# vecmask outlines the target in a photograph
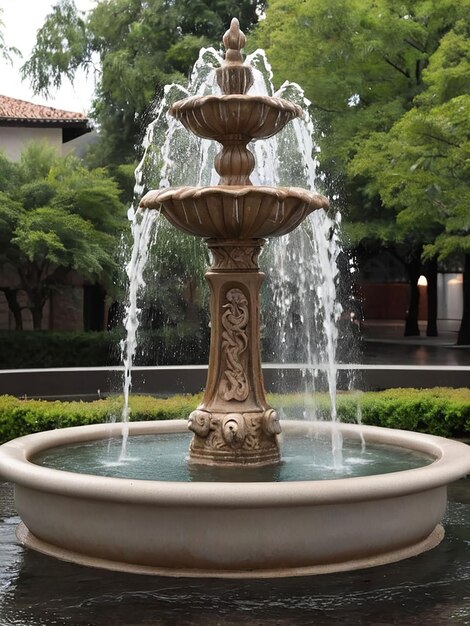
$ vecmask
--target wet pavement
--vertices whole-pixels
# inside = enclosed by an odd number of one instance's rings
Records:
[[[427,366],[461,366],[470,367],[470,346],[456,346],[458,328],[455,323],[440,324],[438,337],[427,337],[424,324],[420,322],[421,332],[420,337],[404,337],[404,322],[390,321],[367,320],[363,323],[361,347],[359,359],[360,363],[371,365],[404,365]]]
[[[132,575],[97,570],[55,560],[20,546],[15,538],[15,528],[19,521],[14,508],[11,484],[0,482],[0,626],[52,626],[56,625],[87,626],[217,626],[307,625],[386,626],[462,626],[470,624],[470,478],[453,484],[449,489],[449,506],[444,522],[446,536],[442,543],[432,551],[399,563],[354,572],[277,580],[253,581],[234,581],[177,579]]]
[[[446,535],[442,543],[432,551],[399,563],[353,572],[279,580],[235,581],[180,579],[131,575],[97,570],[55,560],[22,547],[16,539],[15,530],[19,520],[14,507],[12,484],[0,482],[0,626],[219,626],[261,626],[268,624],[275,626],[362,626],[461,626],[470,625],[470,478],[449,486],[449,503],[444,522]],[[445,329],[438,338],[403,338],[400,324],[374,323],[364,327],[362,364],[400,366],[470,368],[470,347],[455,347],[456,330]],[[410,384],[410,372],[405,372],[406,380]]]

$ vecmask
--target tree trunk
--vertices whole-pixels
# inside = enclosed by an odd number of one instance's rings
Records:
[[[457,340],[457,345],[470,345],[470,253],[466,253],[465,257],[462,289],[463,287],[463,309],[462,318]]]
[[[83,288],[83,315],[84,331],[100,331],[104,330],[105,298],[106,293],[103,287],[98,284],[88,285],[90,284],[85,284]]]
[[[197,293],[197,289],[198,283],[193,279],[189,278],[186,282],[185,297],[186,303],[186,307],[184,315],[184,322],[193,327],[198,326],[200,319],[200,312],[198,304]]]
[[[418,280],[421,273],[421,263],[418,257],[414,257],[410,262],[406,263],[407,272],[408,272],[410,288],[409,305],[405,323],[405,327],[404,336],[420,336],[420,331],[418,322],[419,304],[419,293]]]
[[[437,289],[437,258],[433,258],[425,264],[423,272],[427,280],[427,307],[428,311],[427,324],[427,330],[426,332],[427,336],[433,337],[438,336],[437,321],[437,310],[438,306]]]
[[[4,292],[7,303],[10,310],[13,315],[15,322],[15,330],[23,330],[23,322],[22,318],[21,307],[18,302],[17,297],[19,290],[6,287],[2,287],[0,290]]]
[[[33,323],[33,328],[36,332],[36,330],[42,330],[43,304],[36,304],[30,307]]]

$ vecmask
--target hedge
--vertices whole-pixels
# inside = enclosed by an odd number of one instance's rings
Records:
[[[115,421],[120,419],[122,408],[122,397],[114,396],[104,399],[88,402],[77,401],[69,402],[38,400],[24,400],[9,396],[0,396],[0,442],[31,433],[59,428]],[[191,411],[195,408],[200,400],[200,396],[176,396],[166,399],[161,399],[148,396],[136,396],[131,397],[130,405],[131,411],[131,420],[135,421],[144,420],[152,420],[175,419],[188,416]]]
[[[124,336],[123,332],[114,330],[108,332],[0,331],[0,369],[17,369],[67,367],[90,367],[120,365],[121,361],[120,352],[120,341]],[[135,361],[137,365],[159,365],[208,363],[209,329],[194,328],[181,325],[151,331],[145,330],[139,334],[139,345]]]
[[[449,437],[462,438],[470,436],[470,389],[435,388],[422,390],[414,389],[393,389],[379,392],[347,393],[338,395],[338,415],[342,421],[355,422],[360,414],[363,423],[367,424],[411,430]],[[24,400],[9,396],[0,396],[0,442],[31,433],[50,429],[119,420],[122,408],[122,398],[116,396],[90,402],[67,402],[36,400]],[[186,418],[201,400],[201,395],[174,396],[165,399],[138,395],[130,397],[131,421]],[[300,417],[306,409],[309,416],[315,411],[319,418],[329,417],[329,401],[326,393],[307,398],[303,394],[269,395],[269,402],[287,417]]]
[[[470,388],[435,388],[425,389],[403,388],[395,388],[382,391],[342,393],[337,395],[338,415],[340,421],[354,423],[360,421],[365,424],[416,431],[440,436],[461,438],[470,437]],[[288,414],[294,412],[298,418],[305,409],[310,413],[315,409],[319,419],[329,419],[330,405],[327,394],[319,394],[314,398],[306,398],[298,393],[289,395],[269,396],[273,406],[280,407]]]

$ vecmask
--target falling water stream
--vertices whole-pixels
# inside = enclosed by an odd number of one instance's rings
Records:
[[[126,456],[128,433],[128,424],[130,412],[129,403],[129,396],[132,384],[132,369],[138,343],[137,334],[140,310],[138,306],[138,297],[140,290],[145,287],[144,272],[147,262],[152,240],[156,235],[156,226],[159,216],[158,212],[151,211],[129,210],[133,239],[132,257],[126,267],[126,271],[129,281],[128,298],[124,318],[124,325],[126,332],[126,338],[121,341],[121,352],[124,369],[123,392],[124,399],[122,413],[122,447],[120,456],[121,460]]]
[[[312,213],[295,232],[270,241],[265,256],[274,299],[280,340],[279,353],[281,359],[288,361],[293,342],[302,345],[304,350],[305,377],[314,382],[310,373],[320,368],[326,372],[333,422],[337,421],[336,396],[337,369],[336,365],[337,323],[342,311],[336,295],[339,276],[337,260],[341,251],[338,234],[340,215],[331,217],[322,210]],[[123,446],[121,456],[125,456],[128,428],[129,398],[139,322],[138,296],[144,285],[143,275],[152,238],[158,229],[159,216],[155,211],[140,212],[137,208],[141,197],[149,189],[185,185],[214,185],[219,180],[212,163],[220,147],[216,142],[199,138],[186,131],[167,111],[174,102],[192,95],[220,94],[214,71],[222,63],[222,57],[214,49],[202,49],[186,89],[178,84],[168,85],[145,135],[143,157],[136,171],[136,180],[134,206],[129,212],[134,242],[130,261],[127,267],[129,294],[125,317],[127,337],[122,343],[124,370]],[[298,103],[305,112],[303,118],[294,120],[277,135],[265,141],[252,142],[249,147],[255,155],[256,166],[251,178],[254,185],[294,186],[315,190],[317,162],[312,155],[319,150],[313,143],[314,127],[307,111],[309,103],[298,85],[285,82],[277,92],[273,90],[271,69],[263,51],[258,50],[245,60],[253,67],[254,83],[248,94],[277,96]],[[332,448],[335,467],[341,467],[341,436],[338,429],[333,429]]]

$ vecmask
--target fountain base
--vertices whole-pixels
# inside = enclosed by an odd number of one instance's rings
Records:
[[[280,578],[317,575],[356,570],[385,565],[416,556],[434,548],[442,541],[445,535],[443,528],[439,523],[429,536],[413,545],[387,552],[379,555],[355,559],[343,562],[300,567],[286,567],[288,568],[233,570],[183,568],[179,569],[137,565],[88,556],[43,541],[34,536],[22,522],[18,527],[16,533],[18,540],[27,547],[57,559],[78,564],[84,566],[135,574],[174,577],[239,579]]]
[[[278,440],[278,436],[281,431],[277,414],[275,410],[269,408],[261,411],[238,413],[218,413],[198,409],[189,416],[189,429],[195,433],[189,449],[189,462],[207,465],[215,465],[227,467],[258,467],[278,464],[281,460]]]
[[[32,458],[55,447],[104,440],[120,434],[120,425],[104,424],[55,430],[22,437],[0,447],[0,476],[15,483],[15,507],[28,530],[20,529],[20,539],[33,548],[63,559],[109,569],[178,576],[231,577],[256,577],[305,575],[373,566],[412,556],[436,545],[443,536],[438,526],[446,508],[447,485],[470,471],[470,455],[467,445],[438,437],[390,429],[323,422],[287,421],[282,424],[285,437],[306,437],[314,432],[328,436],[333,428],[339,428],[344,439],[369,442],[423,453],[433,460],[430,464],[409,470],[349,478],[279,482],[183,482],[107,477],[54,469],[35,464]],[[129,436],[186,433],[185,420],[157,422],[137,422],[129,424]]]

